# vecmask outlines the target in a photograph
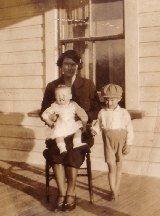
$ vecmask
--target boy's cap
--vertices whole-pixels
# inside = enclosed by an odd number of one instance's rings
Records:
[[[107,85],[103,87],[102,86],[101,92],[101,96],[104,97],[122,97],[122,88],[118,85],[112,84],[108,84],[110,85]]]

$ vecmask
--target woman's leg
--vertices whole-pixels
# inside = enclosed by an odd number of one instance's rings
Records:
[[[54,172],[57,185],[59,192],[59,196],[66,196],[66,184],[65,171],[64,166],[61,164],[54,164],[53,167],[52,166]]]
[[[70,195],[73,196],[75,195],[75,191],[76,181],[77,177],[78,169],[75,169],[77,168],[67,166],[66,168],[67,184],[67,190],[66,195]]]

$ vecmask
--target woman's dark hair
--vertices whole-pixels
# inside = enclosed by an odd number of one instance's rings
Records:
[[[57,66],[61,68],[62,68],[62,65],[65,58],[69,58],[73,60],[78,66],[78,70],[81,70],[83,66],[82,60],[81,59],[77,52],[74,50],[69,50],[65,51],[64,53],[62,53],[57,62]]]

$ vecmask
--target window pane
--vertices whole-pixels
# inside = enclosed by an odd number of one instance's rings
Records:
[[[98,91],[100,91],[102,86],[112,83],[119,85],[122,87],[123,91],[125,90],[125,67],[124,42],[124,38],[120,40],[98,41],[96,43],[96,86]],[[122,106],[124,106],[124,94],[123,92],[123,97],[121,103]]]
[[[73,1],[69,0],[62,0],[64,1],[59,1],[59,9],[60,15],[59,13],[60,25],[60,39],[78,38],[81,37],[88,37],[89,27],[88,22],[89,18],[88,5],[88,0],[80,0],[82,1],[76,0]]]
[[[120,34],[124,33],[123,32],[123,1],[121,0],[92,0],[92,36],[110,36]]]

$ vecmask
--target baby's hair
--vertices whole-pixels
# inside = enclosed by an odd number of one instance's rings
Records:
[[[55,89],[55,93],[57,90],[63,89],[65,89],[68,90],[71,94],[71,87],[67,86],[63,84],[58,85]]]

